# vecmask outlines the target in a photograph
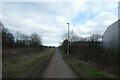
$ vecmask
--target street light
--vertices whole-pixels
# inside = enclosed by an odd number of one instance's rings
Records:
[[[68,25],[68,50],[67,54],[69,55],[69,23],[67,23]]]

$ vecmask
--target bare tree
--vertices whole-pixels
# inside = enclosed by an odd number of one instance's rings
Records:
[[[42,45],[42,43],[41,38],[38,34],[34,33],[32,35],[31,33],[32,45],[34,46],[38,46]]]
[[[103,37],[99,34],[95,34],[91,35],[90,39],[91,37],[91,41],[95,41],[96,42],[101,41],[99,40]]]
[[[2,23],[1,19],[0,22],[0,34],[2,31],[2,29],[4,26]]]
[[[69,40],[70,42],[81,41],[79,40],[83,37],[79,37],[73,30],[71,31],[70,31],[69,36]],[[68,39],[68,34],[66,32],[63,36],[64,40]]]
[[[7,28],[3,27],[2,30],[2,40],[3,46],[2,44],[3,48],[8,48],[13,47],[14,43],[14,36],[13,35]]]
[[[102,35],[100,34],[91,34],[91,36],[86,37],[86,41],[89,41],[98,42],[102,41]]]

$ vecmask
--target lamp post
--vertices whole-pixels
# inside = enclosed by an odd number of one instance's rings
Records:
[[[69,55],[69,23],[67,23],[68,25],[68,50],[67,54]]]

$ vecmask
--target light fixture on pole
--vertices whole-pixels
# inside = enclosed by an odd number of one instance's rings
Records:
[[[69,23],[67,23],[68,25],[68,50],[67,54],[69,55]]]

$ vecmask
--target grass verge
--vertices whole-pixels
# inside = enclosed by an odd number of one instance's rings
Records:
[[[101,70],[102,71],[97,70],[95,67],[91,66],[88,64],[83,63],[78,59],[72,56],[68,56],[64,54],[63,55],[64,59],[68,64],[77,74],[80,78],[118,78],[118,77],[112,74],[110,74],[106,72]]]
[[[9,78],[18,76],[23,74],[28,70],[35,64],[40,61],[43,61],[50,57],[53,53],[54,52],[54,48],[50,49],[47,49],[46,51],[38,53],[31,54],[29,55],[23,56],[12,58],[7,58],[3,59],[3,66],[2,64],[3,68],[3,76],[2,74],[3,78]]]

